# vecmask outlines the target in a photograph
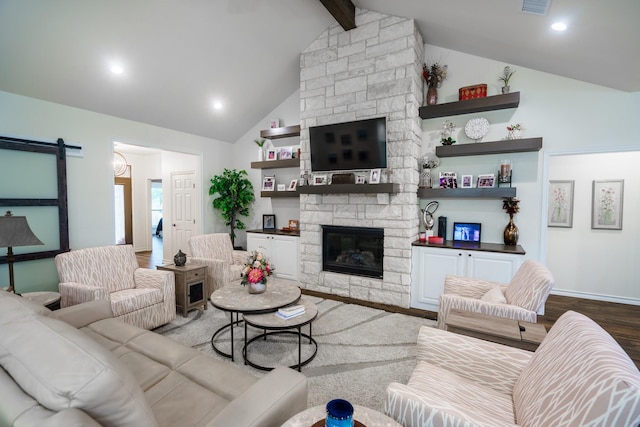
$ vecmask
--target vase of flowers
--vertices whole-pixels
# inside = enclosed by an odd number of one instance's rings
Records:
[[[441,133],[441,143],[444,145],[451,145],[457,142],[456,141],[451,137],[452,133],[455,129],[455,125],[449,120],[445,120],[443,123],[443,128],[440,133]]]
[[[426,100],[427,105],[433,105],[437,104],[438,94],[437,88],[441,86],[442,82],[446,79],[447,73],[447,65],[441,65],[437,62],[428,67],[426,63],[423,64],[423,76],[428,86]]]
[[[503,234],[504,242],[505,245],[516,245],[518,241],[519,231],[517,227],[513,221],[513,216],[519,212],[519,199],[512,197],[504,197],[503,200],[503,208],[509,215],[509,222],[506,227]]]
[[[241,284],[247,286],[249,294],[259,294],[266,291],[267,281],[268,276],[272,275],[273,268],[268,261],[261,248],[260,249],[252,251],[250,253],[242,273]]]
[[[524,129],[522,125],[523,124],[517,123],[516,124],[512,124],[506,128],[508,132],[508,139],[510,140],[521,139],[522,137],[522,132]]]
[[[265,139],[255,139],[254,141],[258,146],[259,147],[258,154],[258,161],[263,161],[264,159],[264,148],[263,148],[265,141]]]
[[[432,188],[432,175],[431,170],[439,165],[439,160],[430,158],[429,156],[424,156],[422,163],[422,171],[420,177],[419,187],[426,188]]]
[[[509,66],[505,66],[503,70],[503,74],[498,78],[498,80],[503,82],[503,86],[501,90],[503,94],[509,93],[510,89],[509,82],[516,70],[512,70]]]

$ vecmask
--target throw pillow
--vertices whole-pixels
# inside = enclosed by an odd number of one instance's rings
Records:
[[[481,300],[484,301],[493,303],[506,304],[506,299],[500,287],[499,286],[495,286],[481,297]]]

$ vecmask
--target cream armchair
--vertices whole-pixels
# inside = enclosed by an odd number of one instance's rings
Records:
[[[520,267],[508,285],[500,283],[480,280],[465,277],[449,275],[445,277],[444,293],[439,297],[438,327],[445,330],[448,313],[452,310],[459,310],[480,313],[500,317],[537,323],[537,313],[542,312],[547,298],[554,285],[554,280],[552,274],[546,267],[534,260],[526,260]]]
[[[630,358],[611,336],[592,320],[576,312],[568,311],[557,320],[535,353],[424,326],[420,330],[417,340],[417,365],[407,384],[392,383],[388,386],[385,413],[404,426],[425,427],[434,426],[447,427],[582,426],[637,426],[640,421],[640,373]]]
[[[60,254],[54,258],[60,280],[59,287],[62,308],[94,300],[105,300],[110,302],[114,316],[127,323],[146,329],[151,329],[167,323],[176,318],[175,293],[175,278],[172,272],[140,268],[132,245],[117,245],[76,250]]]
[[[212,234],[200,235],[189,238],[188,243],[190,250],[189,262],[207,266],[207,298],[216,290],[234,282],[240,282],[241,278],[241,273],[248,256],[248,252],[241,250],[234,250],[228,233],[214,233]]]

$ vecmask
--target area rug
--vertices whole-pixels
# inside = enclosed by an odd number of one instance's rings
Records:
[[[392,382],[406,383],[415,367],[416,343],[418,331],[422,325],[435,326],[435,321],[311,296],[303,296],[318,306],[318,315],[312,325],[312,335],[318,345],[316,357],[308,364],[302,367],[302,372],[309,380],[309,406],[323,405],[331,399],[341,398],[383,412],[386,386]],[[244,344],[244,326],[236,327],[234,331],[235,362],[218,355],[212,348],[211,339],[213,332],[229,322],[228,315],[209,304],[208,310],[191,310],[186,318],[179,315],[174,321],[155,330],[164,336],[246,370],[257,376],[262,376],[267,373],[245,365],[242,358],[242,348]],[[297,337],[286,335],[282,336],[269,336],[267,340],[256,340],[249,348],[249,359],[253,362],[264,366],[291,365],[297,363]],[[230,333],[224,332],[216,338],[216,344],[223,352],[230,352]],[[313,346],[303,340],[302,359],[308,358],[313,352]],[[248,327],[248,338],[258,335],[263,331]],[[304,326],[302,331],[308,334],[308,327]]]

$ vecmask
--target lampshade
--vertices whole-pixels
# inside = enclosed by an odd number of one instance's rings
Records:
[[[41,245],[43,244],[33,233],[29,226],[25,216],[13,216],[8,210],[5,216],[0,216],[0,247],[10,247],[36,245]]]

